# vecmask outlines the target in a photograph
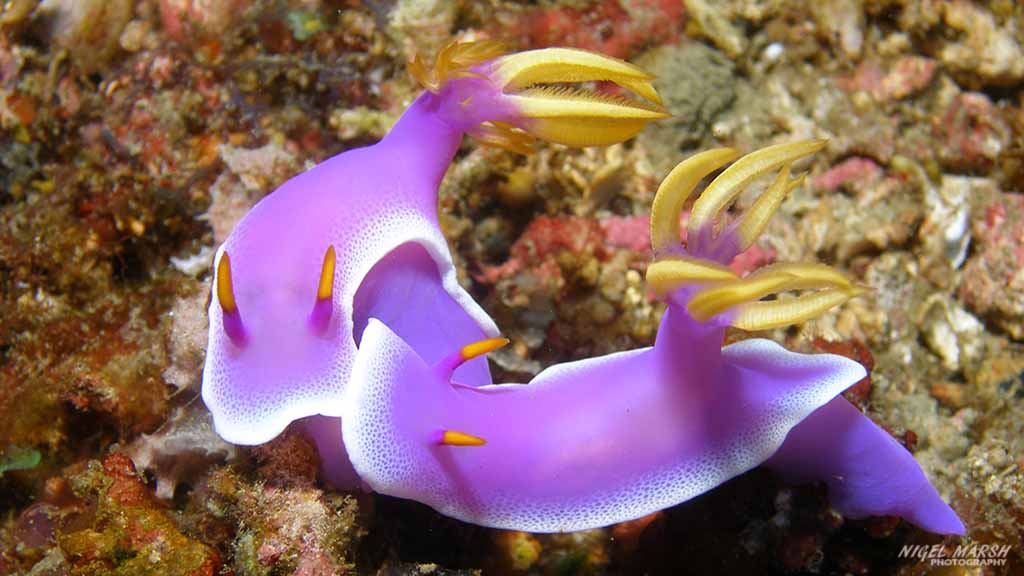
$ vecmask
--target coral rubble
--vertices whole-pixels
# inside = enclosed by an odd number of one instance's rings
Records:
[[[11,0],[0,3],[0,472],[0,574],[342,574],[789,573],[924,574],[929,563],[898,555],[904,545],[1012,545],[1006,562],[983,573],[1001,575],[1024,571],[1024,376],[1024,7],[1008,0],[874,0],[766,1],[554,0],[536,3],[346,0]],[[747,151],[782,140],[827,136],[829,145],[807,169],[809,184],[789,197],[741,266],[745,270],[778,260],[821,260],[845,270],[872,291],[835,316],[763,334],[798,350],[843,353],[871,366],[871,375],[846,397],[913,451],[935,485],[965,519],[967,538],[941,540],[887,519],[846,521],[828,508],[821,486],[785,488],[766,470],[753,470],[709,494],[648,518],[598,531],[546,536],[490,531],[441,517],[422,506],[362,493],[337,493],[319,482],[314,445],[295,429],[264,448],[234,448],[218,442],[197,395],[203,355],[212,252],[248,208],[284,180],[331,155],[378,139],[419,90],[404,61],[415,52],[429,53],[452,38],[502,37],[516,50],[563,43],[634,60],[655,72],[672,119],[624,145],[578,151],[547,145],[528,158],[466,141],[441,188],[441,221],[464,286],[492,315],[513,344],[493,356],[496,375],[526,378],[553,363],[650,344],[662,312],[643,283],[649,204],[664,171],[692,151],[726,145]]]

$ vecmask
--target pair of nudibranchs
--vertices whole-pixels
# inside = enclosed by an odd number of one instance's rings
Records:
[[[680,163],[659,187],[652,207],[651,238],[654,256],[646,281],[668,305],[653,347],[551,366],[527,384],[493,384],[484,355],[504,343],[494,322],[460,285],[437,216],[437,188],[465,133],[487,143],[527,152],[534,137],[571,146],[605,145],[631,138],[650,121],[667,116],[647,73],[625,62],[580,50],[553,48],[503,55],[493,42],[454,43],[442,51],[431,68],[416,59],[409,69],[426,88],[380,143],[341,154],[290,180],[251,209],[217,252],[202,395],[222,437],[237,444],[266,443],[298,419],[318,443],[325,478],[339,488],[364,486],[381,493],[421,501],[444,514],[481,525],[538,532],[580,530],[630,520],[685,501],[763,463],[791,482],[826,482],[832,506],[846,516],[895,515],[931,532],[963,535],[964,525],[931,485],[909,452],[839,395],[867,374],[859,363],[831,354],[795,354],[766,339],[749,339],[722,348],[726,327],[760,330],[807,320],[861,293],[842,273],[818,264],[774,264],[740,278],[727,264],[752,244],[785,197],[803,178],[790,176],[790,164],[823,148],[821,140],[780,144],[741,157],[732,148],[701,152]],[[718,227],[720,213],[754,178],[773,172],[776,176],[742,218]],[[700,180],[728,165],[693,202],[685,245],[681,245],[680,212]],[[604,95],[565,84],[612,82],[635,98]],[[794,290],[797,296],[763,299]]]

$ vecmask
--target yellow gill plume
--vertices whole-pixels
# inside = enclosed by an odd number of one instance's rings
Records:
[[[578,88],[539,86],[508,96],[514,103],[522,116],[529,120],[522,128],[530,134],[544,140],[575,147],[604,146],[628,140],[641,131],[648,122],[669,116],[661,106],[650,102],[632,100],[624,97],[602,94]]]
[[[688,309],[695,318],[702,321],[739,305],[756,301],[767,296],[794,290],[811,290],[815,289],[834,290],[852,297],[860,292],[843,274],[825,265],[814,263],[784,263],[765,267],[744,278],[709,287],[697,293],[689,302]],[[761,303],[762,305],[775,304],[779,301],[760,302]]]
[[[679,163],[662,182],[656,193],[651,210],[651,242],[653,251],[657,255],[680,243],[680,217],[685,203],[699,182],[711,173],[739,157],[740,153],[732,148],[719,148],[698,153]]]
[[[661,100],[651,82],[653,76],[628,62],[579,49],[548,48],[501,55],[505,50],[500,43],[492,41],[453,42],[441,50],[430,68],[418,55],[408,63],[408,71],[427,89],[437,93],[448,79],[486,75],[514,106],[522,119],[514,125],[498,122],[485,122],[469,134],[483,143],[525,153],[532,152],[534,138],[576,147],[603,146],[627,140],[637,134],[649,121],[669,117],[668,113],[661,105]],[[577,86],[569,87],[564,85],[601,81],[612,82],[640,99],[603,94]],[[484,72],[475,72],[471,68],[493,59],[493,64]]]
[[[533,85],[555,82],[572,83],[599,81],[610,81],[656,104],[662,104],[661,99],[650,82],[655,77],[636,66],[622,60],[579,49],[565,48],[547,48],[522,52],[503,57],[497,63],[495,69],[496,78],[506,90],[520,90]]]
[[[535,138],[522,130],[506,123],[490,121],[482,123],[471,131],[469,135],[482,144],[502,148],[522,154],[532,154],[535,150]]]
[[[736,161],[711,182],[694,203],[688,224],[688,233],[696,235],[716,218],[722,209],[726,206],[755,178],[820,150],[826,145],[827,140],[810,140],[773,145],[748,154]]]
[[[653,76],[628,62],[583,50],[564,48],[548,48],[511,54],[497,59],[491,75],[526,119],[522,129],[539,138],[575,147],[604,146],[632,138],[650,121],[669,116],[651,82]],[[599,81],[611,82],[640,97],[636,99],[598,93],[578,86],[568,87],[563,85]]]
[[[785,164],[779,172],[775,180],[764,193],[760,195],[754,203],[746,212],[736,227],[735,231],[738,241],[737,250],[743,251],[749,248],[760,235],[789,192],[802,185],[806,175],[801,175],[790,181],[790,164]]]
[[[651,235],[655,258],[648,268],[647,279],[654,290],[662,295],[683,286],[696,285],[698,289],[687,302],[687,310],[696,320],[703,321],[732,310],[731,325],[748,330],[761,330],[784,326],[810,319],[864,292],[844,275],[833,268],[818,263],[787,263],[767,266],[741,279],[726,266],[697,256],[712,246],[690,247],[690,255],[678,256],[667,252],[680,241],[679,217],[683,206],[700,180],[737,157],[736,150],[721,148],[700,153],[679,164],[662,183],[655,197],[651,219]],[[774,180],[740,219],[730,233],[737,252],[747,249],[758,237],[787,194],[804,182],[803,175],[790,180],[791,163],[823,148],[826,141],[814,140],[770,146],[742,157],[721,173],[695,201],[688,225],[688,236],[692,241],[708,226],[713,226],[721,211],[755,178],[779,170]],[[786,297],[783,292],[800,291],[798,296]],[[768,296],[776,296],[775,300],[761,301]]]
[[[647,282],[659,295],[663,295],[682,286],[690,284],[701,284],[736,280],[740,277],[726,266],[706,260],[679,256],[666,256],[654,260],[648,267],[646,275]]]

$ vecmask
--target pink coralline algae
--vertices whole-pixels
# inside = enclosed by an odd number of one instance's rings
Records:
[[[169,36],[177,40],[183,40],[190,34],[195,34],[215,36],[224,33],[237,18],[238,14],[244,11],[251,0],[160,0],[159,9],[164,29]]]
[[[980,170],[992,165],[1009,143],[1010,131],[1000,112],[986,95],[973,92],[967,92],[955,96],[938,119],[934,129],[936,135],[939,140],[939,157],[942,164],[953,170],[965,171]]]
[[[851,157],[832,167],[828,171],[813,178],[812,183],[815,188],[828,191],[833,191],[846,184],[855,183],[860,185],[877,182],[882,174],[882,169],[873,159],[861,157]]]
[[[466,133],[486,143],[528,152],[535,137],[574,146],[605,145],[634,137],[649,121],[666,117],[648,74],[627,63],[579,50],[549,49],[501,56],[491,43],[450,44],[431,67],[417,58],[409,68],[425,89],[380,143],[343,153],[288,181],[247,213],[217,252],[203,392],[218,432],[230,442],[252,444],[267,442],[297,418],[312,432],[328,479],[343,487],[362,482],[377,492],[420,501],[447,515],[484,526],[543,532],[580,530],[635,519],[695,497],[762,463],[793,483],[826,482],[833,507],[849,517],[895,515],[940,534],[963,534],[963,525],[930,484],[910,453],[840,396],[867,374],[863,365],[839,355],[791,353],[770,340],[749,339],[722,348],[727,326],[753,331],[792,325],[819,315],[865,291],[840,272],[816,263],[774,263],[742,277],[727,265],[754,244],[787,194],[804,182],[804,176],[791,177],[792,164],[824,148],[823,140],[777,144],[744,156],[730,148],[707,150],[682,161],[664,180],[655,197],[649,226],[653,260],[646,270],[648,284],[667,305],[654,346],[551,366],[528,385],[492,384],[484,355],[505,344],[492,320],[461,287],[437,219],[437,186]],[[603,250],[607,233],[595,220],[580,220],[576,234],[545,237],[544,249]],[[744,213],[725,222],[725,209],[756,177],[773,175],[773,180]],[[622,98],[540,84],[609,80],[638,98]],[[725,168],[693,202],[682,244],[682,209],[701,180]]]
[[[974,222],[973,231],[975,239],[974,253],[965,263],[964,280],[960,292],[968,308],[983,317],[988,318],[1016,339],[1024,339],[1024,272],[1024,213],[1024,195],[1004,193],[991,201],[984,209],[983,216]]]
[[[559,251],[566,250],[576,254],[591,254],[602,261],[608,261],[616,252],[627,251],[636,253],[639,259],[648,259],[651,255],[649,234],[651,219],[647,216],[611,216],[596,218],[573,216],[556,217],[542,216],[533,220],[511,247],[509,260],[497,266],[484,266],[476,276],[477,281],[492,285],[503,278],[511,277],[525,269],[548,270],[557,275],[557,265],[552,260]],[[729,266],[737,273],[742,274],[768,264],[774,260],[775,252],[772,248],[755,244],[737,256]],[[686,240],[686,231],[683,227],[680,240]],[[688,211],[680,221],[685,224]]]
[[[584,9],[564,6],[538,8],[526,11],[519,21],[512,24],[510,29],[502,29],[502,36],[513,37],[522,37],[525,45],[534,46],[547,46],[566,45],[611,55],[622,58],[628,57],[638,49],[656,42],[671,43],[678,40],[680,25],[684,19],[684,2],[672,0],[602,0]]]
[[[916,56],[904,56],[897,60],[886,70],[876,61],[866,60],[860,64],[853,75],[839,80],[839,87],[849,91],[864,91],[880,102],[903,99],[927,87],[934,77],[938,63],[932,59]]]

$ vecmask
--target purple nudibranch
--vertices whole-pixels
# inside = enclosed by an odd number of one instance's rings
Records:
[[[655,255],[646,279],[668,305],[653,347],[557,365],[542,372],[529,385],[492,383],[484,355],[501,344],[494,322],[457,283],[451,256],[438,226],[436,190],[465,133],[486,143],[526,151],[534,137],[574,146],[603,145],[632,138],[649,121],[666,116],[649,75],[628,63],[579,50],[547,49],[501,56],[491,43],[449,45],[431,69],[416,60],[409,68],[426,88],[379,144],[345,152],[286,182],[245,216],[217,253],[203,394],[221,437],[238,444],[265,443],[300,418],[317,443],[326,477],[340,488],[362,482],[378,492],[421,501],[450,516],[482,525],[532,531],[578,530],[630,520],[691,498],[763,463],[793,482],[826,481],[833,506],[846,516],[897,515],[931,532],[962,535],[964,528],[909,453],[838,394],[866,375],[863,366],[840,356],[795,354],[768,340],[752,339],[722,348],[726,326],[763,330],[806,320],[858,295],[862,291],[839,272],[818,264],[776,264],[740,278],[725,265],[755,240],[788,192],[803,181],[789,178],[792,163],[824,147],[821,141],[775,145],[742,157],[732,149],[707,150],[682,162],[661,184],[652,209],[651,239]],[[773,172],[777,176],[743,217],[725,227],[715,227],[720,213],[752,179]],[[701,179],[732,162],[693,203],[686,247],[680,245],[679,212]],[[630,99],[543,85],[610,80],[639,97]]]

